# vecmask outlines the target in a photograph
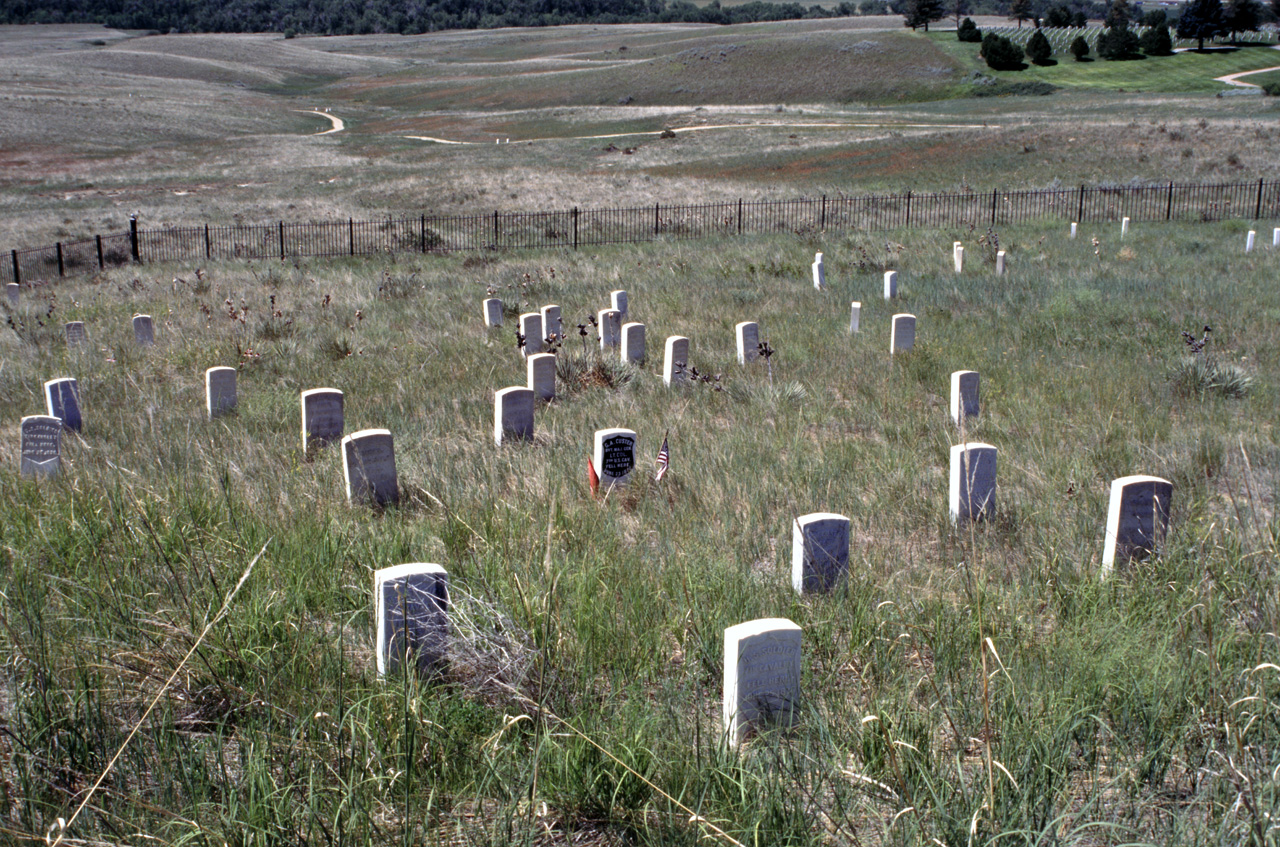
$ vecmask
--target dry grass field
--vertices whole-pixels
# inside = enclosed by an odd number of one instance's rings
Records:
[[[1096,91],[1076,72],[1067,87],[1048,97],[973,97],[974,60],[942,35],[912,36],[895,16],[733,26],[635,25],[289,39],[272,35],[148,35],[81,26],[0,29],[0,107],[6,116],[0,127],[0,246],[23,247],[121,230],[131,212],[147,227],[208,222],[360,218],[414,211],[462,212],[640,205],[894,190],[1176,180],[1230,180],[1276,175],[1276,103],[1265,97],[1220,98],[1177,90],[1150,60],[1109,68]],[[343,133],[318,136],[330,125],[313,111],[324,108],[346,121]],[[1120,70],[1135,74],[1135,94],[1113,90]],[[666,127],[681,130],[673,140],[657,136]]]

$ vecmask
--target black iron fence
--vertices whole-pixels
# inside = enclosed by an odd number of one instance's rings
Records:
[[[192,261],[371,255],[381,253],[470,251],[559,248],[760,233],[898,229],[910,227],[997,226],[1044,218],[1078,221],[1148,221],[1250,219],[1280,219],[1280,181],[1163,185],[950,193],[907,193],[891,195],[685,205],[663,205],[635,208],[440,216],[423,215],[360,221],[189,227],[141,230],[133,220],[129,231],[45,247],[11,251],[10,281],[19,283],[136,262]]]

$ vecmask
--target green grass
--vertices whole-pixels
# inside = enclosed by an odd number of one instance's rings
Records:
[[[239,264],[135,267],[27,291],[0,343],[0,399],[11,414],[0,426],[0,591],[6,656],[3,831],[37,838],[72,810],[155,696],[160,700],[69,837],[182,844],[701,843],[709,832],[688,809],[747,844],[1094,843],[1266,843],[1280,735],[1275,489],[1280,459],[1272,425],[1280,368],[1275,251],[1241,252],[1246,222],[1215,225],[1140,225],[1121,243],[1117,226],[1084,224],[1075,242],[1060,223],[1000,230],[801,235],[560,253]],[[511,329],[485,330],[479,304],[491,289],[518,311],[558,302],[570,328],[606,302],[611,288],[628,289],[634,318],[647,323],[650,359],[612,389],[583,384],[539,412],[534,443],[493,447],[492,391],[525,380]],[[724,753],[718,738],[722,629],[766,615],[788,617],[803,626],[805,703],[799,727]],[[371,571],[407,561],[438,561],[451,572],[456,614],[451,661],[438,680],[378,682],[373,675]],[[347,430],[386,426],[394,433],[403,503],[379,513],[346,505],[336,449],[307,461],[298,439],[298,391],[324,384],[346,391]],[[958,532],[947,521],[948,373],[966,367],[981,373],[983,410],[966,434],[1000,449],[997,518]],[[1109,481],[1138,471],[1174,481],[1173,530],[1164,554],[1098,583]],[[65,474],[41,484],[17,478],[17,418],[42,410],[40,383],[61,374],[80,379],[86,429],[65,439]],[[793,516],[830,509],[853,520],[850,583],[832,596],[797,598],[790,589],[788,551]],[[600,503],[587,495],[583,464],[595,428],[635,428],[642,462],[635,486]],[[1253,378],[1243,397],[1181,389],[1182,331],[1213,326],[1210,354]],[[727,388],[661,386],[661,340],[672,333],[692,338],[691,362]],[[240,411],[216,422],[204,421],[201,372],[215,363],[239,366]],[[773,348],[772,372],[734,362],[733,323],[753,318]],[[252,575],[171,687],[165,684],[252,558],[266,548]],[[917,349],[892,359],[887,352],[890,315],[918,315]],[[128,318],[137,311],[156,316],[156,347],[134,349]],[[644,481],[664,432],[671,432],[672,469],[660,486]],[[69,352],[55,327],[86,320],[91,346]],[[824,251],[830,291],[813,291],[807,265]],[[900,301],[878,298],[884,268],[899,269]],[[953,239],[970,248],[964,275],[949,269]],[[861,334],[847,334],[849,300],[862,300]],[[1010,275],[993,277],[995,242],[1009,254]],[[573,334],[560,356],[582,356]]]
[[[1042,81],[1065,88],[1109,91],[1175,93],[1218,92],[1226,87],[1214,78],[1238,72],[1274,66],[1280,62],[1280,54],[1264,45],[1246,45],[1232,52],[1180,53],[1165,57],[1148,57],[1127,61],[1102,61],[1091,51],[1093,61],[1078,62],[1068,53],[1055,54],[1056,65],[1042,67],[1030,64],[1023,71],[992,71],[978,56],[978,45],[959,43],[953,33],[930,33],[928,37],[948,54],[967,64],[970,70],[1013,82]]]

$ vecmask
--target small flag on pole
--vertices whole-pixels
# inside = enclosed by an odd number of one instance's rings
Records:
[[[587,461],[589,478],[590,491],[593,497],[598,496],[599,478],[593,464],[593,459],[589,456]]]
[[[664,440],[656,459],[656,471],[654,479],[655,482],[660,481],[668,469],[669,463],[669,451],[667,435],[664,434]]]

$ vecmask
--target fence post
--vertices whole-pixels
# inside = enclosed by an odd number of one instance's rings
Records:
[[[134,262],[141,262],[140,256],[139,237],[136,215],[130,215],[130,233],[132,258]]]
[[[910,227],[911,221],[911,211],[912,191],[909,189],[906,195],[906,217],[904,227]]]
[[[659,214],[660,204],[655,203],[654,228],[654,234],[656,237],[659,233],[660,225],[660,219]]]
[[[279,242],[280,256],[282,263],[285,259],[285,251],[284,234],[283,221],[280,221],[278,230],[279,236]]]
[[[578,249],[579,237],[579,212],[578,207],[574,206],[572,210],[573,247],[575,251]]]
[[[206,223],[204,227],[204,233],[206,252],[206,260],[211,259],[211,242],[209,225]]]
[[[1174,188],[1174,183],[1171,181],[1168,187],[1166,215],[1166,222],[1171,220],[1172,207]]]
[[[426,253],[425,222],[425,215],[421,215],[420,222],[420,252]]]
[[[64,270],[64,260],[62,243],[57,241],[56,246],[57,259],[58,265],[59,277],[63,277],[65,275]]]
[[[737,206],[737,234],[742,235],[743,205],[743,200],[739,198]]]
[[[1078,210],[1076,220],[1082,222],[1084,219],[1083,215],[1084,205],[1085,187],[1082,183],[1079,189],[1079,199]]]
[[[821,207],[819,229],[825,232],[826,218],[826,210],[827,198],[825,194],[821,197]]]
[[[499,240],[499,212],[495,208],[493,215],[493,248],[498,250]]]
[[[11,251],[14,282],[20,285],[21,281],[20,274],[20,268],[16,249]]]
[[[355,256],[354,233],[354,226],[353,219],[349,217],[349,251],[351,256]]]
[[[996,221],[998,198],[998,190],[993,190],[991,206],[991,226],[995,225]]]
[[[1256,220],[1260,219],[1262,202],[1264,181],[1261,177],[1258,182],[1257,198],[1256,202],[1254,219]]]
[[[95,235],[97,254],[100,270],[104,269],[104,256],[101,235]]]

